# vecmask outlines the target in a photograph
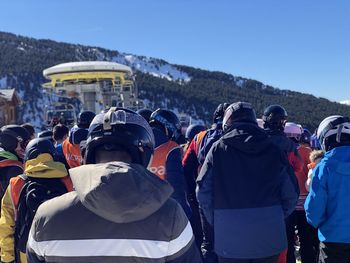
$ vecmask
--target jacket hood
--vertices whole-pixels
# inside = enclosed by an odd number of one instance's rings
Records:
[[[158,210],[171,196],[173,189],[167,182],[160,179],[147,170],[143,166],[136,164],[128,164],[121,162],[109,162],[111,163],[85,165],[70,170],[70,174],[75,189],[80,200],[85,207],[94,213],[110,221],[117,223],[124,223],[138,221],[146,218]]]
[[[15,161],[17,161],[20,159],[15,154],[5,150],[2,148],[0,148],[0,156],[1,158]]]
[[[332,169],[335,169],[337,173],[339,173],[343,175],[350,176],[350,146],[340,146],[342,147],[337,147],[327,152],[321,162],[325,162],[330,164]]]
[[[29,177],[40,178],[62,178],[68,175],[68,173],[64,165],[65,164],[63,164],[59,162],[55,162],[50,154],[44,153],[45,154],[41,154],[34,159],[26,161],[25,163],[25,167],[24,171],[25,175]]]
[[[271,146],[272,142],[267,135],[263,129],[254,124],[246,123],[236,123],[231,127],[230,131],[225,134],[222,138],[223,143],[240,151],[250,154],[257,154],[263,152],[266,148]]]

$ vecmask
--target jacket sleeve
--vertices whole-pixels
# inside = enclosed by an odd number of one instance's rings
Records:
[[[213,225],[213,214],[214,210],[213,199],[213,146],[208,154],[202,167],[199,175],[197,179],[197,197],[199,205],[203,212],[209,224]]]
[[[1,258],[1,262],[10,262],[15,260],[14,241],[15,224],[14,215],[14,211],[10,195],[10,189],[8,186],[2,201],[1,211],[0,226],[0,242]]]
[[[182,161],[183,168],[184,172],[184,177],[186,182],[188,197],[188,199],[195,199],[195,192],[196,184],[195,180],[198,175],[198,169],[199,163],[198,165],[197,157],[195,151],[195,143],[193,139],[192,141],[188,148]]]
[[[313,227],[317,228],[324,222],[326,214],[327,198],[328,200],[327,191],[327,183],[328,173],[326,168],[324,164],[320,164],[314,169],[312,179],[310,190],[309,194],[305,202],[304,206],[306,213],[307,220]]]
[[[29,233],[27,247],[26,252],[27,262],[30,263],[44,263],[45,261],[45,259],[41,256],[37,255],[34,248],[35,246],[36,234],[38,231],[38,219],[36,215],[33,220],[31,228]]]
[[[296,174],[297,173],[302,172],[303,168],[303,161],[300,155],[296,149],[295,151],[289,152],[288,155],[288,159]]]
[[[285,218],[289,216],[295,209],[298,199],[299,194],[298,189],[299,189],[295,182],[293,182],[292,178],[288,172],[288,167],[284,166],[282,169],[282,173],[281,177],[282,179],[281,194],[281,203]]]
[[[179,148],[175,149],[169,153],[166,163],[166,168],[167,180],[174,189],[174,192],[172,196],[182,207],[189,219],[191,215],[191,210],[188,203],[187,202],[186,193],[183,170],[181,156],[181,152]]]
[[[174,214],[174,218],[172,232],[172,239],[168,248],[168,256],[166,260],[167,263],[201,263],[202,261],[198,248],[196,244],[191,226],[186,216],[181,207],[177,204]]]

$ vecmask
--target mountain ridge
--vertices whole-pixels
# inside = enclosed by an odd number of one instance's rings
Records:
[[[336,114],[349,115],[350,107],[308,94],[287,90],[276,89],[259,81],[217,71],[204,70],[184,65],[171,64],[162,59],[153,58],[96,47],[73,44],[44,39],[40,40],[33,38],[20,36],[10,33],[0,32],[0,87],[15,87],[24,103],[19,109],[19,122],[32,122],[38,127],[43,121],[43,106],[50,103],[49,98],[43,92],[41,85],[46,81],[42,75],[43,69],[65,62],[78,61],[91,61],[95,60],[112,61],[128,65],[135,71],[138,87],[140,91],[140,97],[147,102],[149,108],[167,107],[179,113],[187,113],[195,119],[202,120],[209,124],[213,110],[220,102],[232,102],[240,100],[251,102],[255,108],[258,116],[262,114],[263,109],[270,104],[282,104],[290,114],[290,119],[312,129],[316,127],[323,118],[329,115]]]

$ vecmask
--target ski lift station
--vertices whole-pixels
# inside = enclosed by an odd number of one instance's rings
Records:
[[[44,77],[51,81],[42,86],[48,89],[59,96],[70,98],[78,98],[82,104],[82,110],[89,110],[98,113],[110,107],[123,107],[135,110],[139,109],[143,107],[142,101],[139,101],[137,97],[137,90],[132,70],[128,66],[112,62],[98,61],[89,61],[85,62],[73,62],[60,64],[46,69],[43,72]]]

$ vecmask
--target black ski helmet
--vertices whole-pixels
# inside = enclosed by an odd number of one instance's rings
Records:
[[[163,129],[169,139],[171,139],[176,140],[181,134],[181,123],[179,119],[175,113],[169,110],[163,109],[157,109],[157,110],[153,112],[150,118],[150,125],[154,127],[159,127]]]
[[[251,123],[257,125],[256,116],[254,109],[253,109],[251,104],[246,102],[237,102],[232,104],[226,109],[225,114],[223,120],[223,131],[225,132],[229,131],[232,126],[233,122],[240,122]]]
[[[136,112],[140,115],[148,122],[150,121],[150,118],[153,112],[152,110],[148,109],[141,109]]]
[[[277,130],[284,131],[284,127],[287,120],[288,115],[287,112],[282,106],[278,105],[269,105],[264,111],[262,118],[264,122],[264,128],[268,128],[272,130]]]
[[[213,117],[213,123],[221,125],[223,121],[224,115],[226,110],[230,104],[228,103],[222,103],[218,105],[214,112]]]
[[[96,115],[94,112],[90,111],[84,111],[80,113],[79,113],[77,125],[80,128],[88,129],[92,121]]]
[[[155,142],[153,133],[151,128],[144,118],[135,112],[131,110],[123,108],[117,108],[113,107],[106,113],[102,113],[97,115],[92,122],[89,128],[89,132],[84,151],[84,164],[91,164],[95,163],[95,152],[97,148],[102,147],[107,151],[121,149],[128,152],[132,158],[132,162],[140,164],[147,168],[153,154]]]
[[[188,141],[192,141],[195,136],[202,131],[205,131],[206,129],[206,127],[202,125],[198,124],[193,124],[189,126],[186,131],[185,137]]]
[[[38,138],[43,138],[49,140],[53,143],[54,143],[53,135],[53,131],[49,130],[44,130],[46,131],[43,131],[39,133],[38,134]]]
[[[304,128],[300,140],[301,143],[309,144],[311,143],[311,139],[312,135],[310,131],[308,129]]]
[[[26,161],[31,160],[36,158],[41,154],[47,153],[51,155],[55,161],[56,160],[57,160],[58,155],[56,150],[53,144],[50,139],[44,138],[35,138],[29,142],[25,150],[25,155],[24,160]]]
[[[19,125],[5,125],[7,126],[3,126],[0,130],[0,147],[4,148],[7,151],[14,153],[18,143],[19,141],[21,145],[24,150],[25,148],[28,143],[30,139],[30,135],[27,130]]]

